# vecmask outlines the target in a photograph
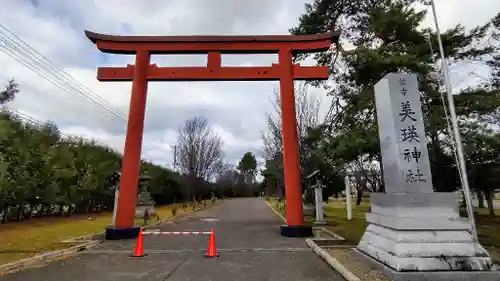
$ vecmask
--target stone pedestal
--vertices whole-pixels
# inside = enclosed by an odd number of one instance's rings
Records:
[[[145,213],[146,208],[147,209],[150,216],[152,216],[156,215],[155,204],[155,203],[149,192],[147,191],[146,187],[142,187],[142,189],[139,193],[137,197],[136,209],[135,214],[135,218],[143,218]]]
[[[148,212],[151,220],[151,217],[156,215],[157,214],[155,208],[156,207],[152,204],[153,205],[144,205],[136,206],[135,214],[135,218],[144,218],[144,214],[146,209],[148,209]]]
[[[470,225],[469,220],[460,218],[457,206],[455,194],[449,193],[419,194],[397,193],[389,194],[371,194],[371,213],[368,213],[366,219],[369,224],[358,246],[358,250],[368,255],[396,271],[473,271],[490,270],[492,266],[492,262],[487,252],[472,236],[469,231]]]
[[[460,218],[456,194],[452,193],[434,193],[433,188],[419,93],[416,74],[390,73],[375,85],[375,93],[384,179],[386,189],[386,193],[375,193],[371,195],[371,212],[366,215],[368,226],[357,248],[358,251],[381,264],[391,271],[391,277],[396,280],[459,280],[463,272],[475,272],[485,280],[500,280],[500,275],[492,270],[493,265],[490,256],[471,234],[471,225],[469,220]]]

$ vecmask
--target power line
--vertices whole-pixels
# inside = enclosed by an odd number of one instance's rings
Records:
[[[47,75],[47,72],[36,68],[36,67],[32,62],[24,60],[23,57],[16,54],[10,50],[2,49],[2,51],[18,62],[22,64],[55,86],[64,91],[72,95],[81,101],[89,105],[93,105],[93,106],[98,109],[103,106],[95,103],[93,104],[89,103],[89,99],[86,97],[81,95],[80,93],[71,91],[71,84],[68,88],[68,84],[56,79]],[[107,111],[100,111],[109,118],[113,118],[107,114]]]
[[[39,70],[34,67],[33,63],[24,61],[18,56],[8,51],[3,53],[5,53],[31,70],[55,86],[64,91],[72,95],[79,100],[84,102],[84,103],[92,106],[97,109],[103,109],[99,111],[107,117],[111,119],[116,119],[120,121],[122,119],[113,118],[114,116],[108,114],[109,111],[101,105],[97,103],[88,102],[90,101],[87,97],[83,96],[77,92],[76,93],[70,90],[67,84],[63,82],[56,80],[49,76],[44,72]],[[4,51],[6,50],[1,50]]]
[[[81,101],[96,108],[102,114],[109,118],[125,123],[127,122],[125,115],[90,90],[73,77],[60,68],[47,58],[41,54],[28,44],[22,40],[16,35],[5,27],[0,24],[0,44],[0,49],[6,54],[57,87],[70,94]]]
[[[1,48],[1,50],[12,58],[37,74],[55,86],[87,104],[92,106],[100,111],[104,115],[109,118],[113,118],[113,117],[108,114],[110,110],[101,104],[90,98],[86,95],[82,95],[81,92],[74,91],[74,86],[65,81],[61,81],[58,77],[54,77],[54,73],[48,72],[37,64],[37,61],[33,62],[25,59],[27,57],[18,54],[10,48]],[[115,119],[122,121],[119,116],[114,118]],[[112,111],[111,113],[116,116]]]
[[[11,115],[19,119],[24,122],[29,124],[33,126],[42,127],[47,123],[43,123],[31,116],[25,113],[19,111],[15,109],[9,108],[3,108],[1,112],[3,113],[7,112]]]
[[[31,110],[44,115],[44,118],[46,118],[49,120],[54,120],[54,119],[51,115],[37,107],[19,99],[15,98],[13,102],[13,103],[18,104],[29,109],[31,112]],[[39,96],[43,96],[44,93],[37,89],[38,88],[34,85],[25,81],[21,82],[23,83],[15,82],[20,85],[21,89],[29,88],[28,89],[28,91],[31,92],[38,94]],[[7,81],[11,80],[1,73],[0,74],[0,81],[3,80]]]
[[[7,28],[0,24],[0,28],[9,33],[14,39],[8,35],[6,35],[12,42],[18,46],[25,49],[29,50],[28,56],[32,57],[36,60],[36,56],[40,57],[43,60],[47,63],[45,66],[48,70],[52,70],[57,75],[63,78],[64,80],[72,82],[79,86],[80,90],[83,90],[93,97],[100,101],[102,103],[117,111],[120,114],[124,114],[114,109],[104,100],[91,91],[91,90],[82,84],[77,80],[56,65],[50,60],[17,36],[16,34],[9,30]],[[3,35],[5,35],[4,31],[3,33],[2,31]]]

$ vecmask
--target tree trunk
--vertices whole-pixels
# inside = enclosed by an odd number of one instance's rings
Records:
[[[478,188],[476,192],[477,193],[478,207],[481,208],[485,208],[484,201],[484,192],[480,189]]]
[[[68,210],[66,216],[69,217],[71,216],[74,210],[73,211],[73,207],[71,203],[69,204],[68,205]]]
[[[25,220],[30,220],[32,216],[32,208],[33,204],[28,204],[28,209],[26,213],[24,214]]]
[[[384,171],[382,162],[382,158],[381,153],[378,155],[377,155],[379,163],[380,163],[380,179],[381,177],[380,183],[380,187],[379,192],[385,192],[385,186],[384,175]]]
[[[494,201],[493,203],[494,197],[493,190],[490,188],[487,189],[485,196],[486,194],[487,203],[488,207],[489,215],[493,216],[495,215],[494,206]]]
[[[62,216],[64,212],[64,204],[59,204],[58,216]]]
[[[362,200],[363,192],[363,188],[361,187],[360,188],[356,188],[357,190],[357,192],[356,205],[360,206],[359,205],[361,204]]]
[[[87,208],[86,213],[91,213],[93,210],[94,204],[94,200],[92,199],[90,199],[87,205]]]
[[[280,185],[279,184],[278,191],[278,197],[280,201],[284,198],[284,188]]]
[[[8,214],[9,206],[7,203],[4,207],[3,212],[2,224],[6,224],[8,220]]]
[[[17,213],[17,221],[22,221],[23,219],[24,210],[24,206],[23,204],[19,204],[18,206]]]
[[[41,206],[41,208],[39,212],[39,217],[42,218],[44,217],[45,213],[45,204],[42,203]]]

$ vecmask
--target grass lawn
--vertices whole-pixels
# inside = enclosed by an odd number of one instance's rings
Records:
[[[347,215],[344,201],[336,200],[330,200],[330,202],[324,206],[325,220],[329,223],[324,227],[346,238],[347,242],[353,245],[357,244],[363,234],[366,227],[365,213],[369,210],[369,202],[363,202],[359,207],[352,203],[353,209],[353,217],[351,221],[347,221]],[[268,198],[267,200],[273,208],[279,212],[285,217],[285,206],[284,202],[279,202],[274,198]],[[312,222],[315,218],[306,217],[305,220]]]
[[[96,219],[88,220],[88,215],[75,215],[69,218],[63,217],[51,217],[40,219],[34,219],[22,222],[15,222],[3,225],[0,225],[0,264],[6,263],[28,257],[39,253],[69,247],[69,243],[61,243],[61,241],[85,235],[104,231],[105,227],[111,224],[112,213],[91,214]],[[172,217],[172,209],[174,205],[157,207],[157,212],[161,220],[165,220]],[[177,204],[178,209],[176,216],[192,212],[192,207],[188,205],[185,213],[178,203]],[[137,225],[143,225],[143,219],[135,219]],[[150,225],[156,222],[156,218],[153,217],[149,222]],[[207,199],[207,207],[211,206],[211,201]],[[197,206],[198,209],[204,208],[203,204]]]
[[[349,244],[357,245],[366,228],[367,225],[365,217],[365,213],[369,211],[370,208],[369,201],[362,202],[361,205],[357,206],[352,201],[352,221],[347,220],[347,213],[345,205],[345,201],[335,200],[330,200],[330,202],[324,206],[325,220],[330,223],[326,228],[340,235],[346,239]]]
[[[495,209],[496,216],[488,216],[488,209],[483,209],[475,208],[478,212],[475,217],[479,240],[482,245],[487,248],[492,256],[496,261],[500,262],[500,209]]]
[[[360,206],[355,205],[353,199],[353,216],[351,221],[347,221],[347,214],[344,200],[331,200],[324,206],[325,220],[330,224],[324,227],[344,237],[350,245],[357,245],[366,228],[367,224],[365,218],[365,213],[369,211],[370,204],[368,200],[363,201]],[[489,250],[490,254],[498,261],[500,261],[500,209],[496,210],[496,216],[489,216],[487,209],[476,208],[477,213],[475,217],[480,243]],[[274,209],[278,208],[280,212],[284,215],[284,202],[279,203],[274,199],[269,199],[268,201]],[[466,212],[462,209],[462,213]]]

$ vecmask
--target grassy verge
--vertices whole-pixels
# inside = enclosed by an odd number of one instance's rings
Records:
[[[365,230],[367,225],[365,217],[365,213],[369,211],[370,207],[369,202],[363,202],[359,205],[352,204],[353,209],[352,212],[352,220],[348,221],[345,202],[338,200],[333,200],[324,206],[325,220],[330,223],[326,228],[340,235],[346,239],[349,244],[356,245],[359,241]]]
[[[280,202],[276,198],[272,197],[266,197],[265,199],[270,205],[270,206],[284,217],[285,217],[286,214],[285,209],[285,204],[284,200]]]
[[[355,206],[353,203],[353,218],[350,222],[347,219],[345,204],[343,201],[332,200],[324,206],[325,220],[329,223],[324,227],[346,238],[347,242],[353,244],[357,244],[363,234],[366,227],[365,213],[369,210],[369,202],[364,202],[359,206]],[[280,202],[274,198],[270,197],[266,199],[274,209],[284,216],[286,216],[285,207],[285,201]],[[305,217],[305,221],[312,221],[315,219],[310,217]]]
[[[353,216],[351,221],[347,220],[345,201],[341,200],[330,200],[330,202],[324,206],[325,220],[329,223],[324,227],[344,237],[350,245],[357,245],[366,228],[367,224],[365,219],[365,215],[370,209],[369,201],[363,201],[360,206],[353,205]],[[481,245],[487,248],[492,256],[496,261],[500,261],[500,229],[500,211],[498,208],[495,216],[489,216],[487,209],[476,208],[476,222],[478,234]],[[284,215],[285,215],[284,206],[284,202],[279,202],[274,198],[267,199],[271,206]]]
[[[81,236],[104,231],[105,227],[111,224],[112,213],[102,213],[94,215],[92,220],[88,220],[88,215],[77,215],[67,218],[53,218],[33,219],[29,221],[8,224],[0,226],[0,264],[2,264],[29,257],[44,252],[65,248],[69,246],[67,243],[61,243],[61,241]],[[193,212],[190,205],[184,211],[179,204],[174,205],[162,206],[156,208],[159,216],[162,221],[172,217],[172,210],[174,206],[178,207],[177,216]],[[145,223],[140,219],[135,219],[137,225],[142,225]],[[156,223],[156,218],[149,220],[149,224]],[[202,209],[206,207],[202,204],[197,206],[197,209]],[[207,207],[211,207],[211,202],[207,201]]]
[[[476,217],[475,215],[477,229],[479,240],[482,245],[487,248],[494,259],[498,262],[500,262],[500,209],[496,209],[496,216],[488,216],[488,209],[482,209],[476,208],[477,212]]]

